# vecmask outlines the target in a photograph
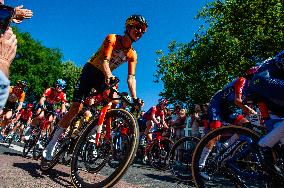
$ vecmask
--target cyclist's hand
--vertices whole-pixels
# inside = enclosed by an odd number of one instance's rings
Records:
[[[163,128],[163,124],[162,123],[158,123],[157,126],[160,130],[161,129]]]
[[[136,99],[133,98],[133,99],[134,106],[143,107],[141,106],[145,103],[144,102],[143,100],[139,98],[134,98]]]
[[[108,85],[112,85],[119,82],[119,79],[117,77],[113,76],[110,77],[105,80],[106,85],[107,84]]]
[[[244,112],[245,113],[250,115],[257,114],[257,112],[256,112],[251,108],[246,105],[245,106],[244,110],[243,108]]]

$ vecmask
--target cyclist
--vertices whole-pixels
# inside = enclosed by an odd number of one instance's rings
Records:
[[[126,28],[123,37],[122,35],[112,34],[107,35],[103,43],[99,49],[90,59],[85,65],[83,69],[80,77],[75,87],[72,104],[67,114],[62,117],[58,124],[60,128],[55,132],[53,137],[46,148],[43,153],[43,157],[47,160],[52,160],[52,150],[62,132],[67,128],[73,119],[78,113],[82,108],[83,105],[82,102],[89,94],[92,88],[94,88],[98,91],[102,91],[102,84],[109,83],[116,79],[111,72],[118,67],[123,63],[127,61],[128,63],[128,76],[127,81],[131,96],[134,100],[134,102],[137,102],[136,89],[136,82],[135,75],[137,60],[137,52],[133,49],[132,44],[140,39],[147,30],[148,24],[144,17],[140,15],[133,15],[128,17],[125,23]]]
[[[274,159],[271,148],[283,138],[284,138],[284,122],[283,118],[284,96],[284,79],[283,75],[284,71],[284,49],[274,57],[264,61],[261,65],[257,73],[252,80],[250,87],[250,89],[254,96],[258,97],[254,100],[259,100],[264,101],[268,109],[274,114],[270,114],[271,121],[277,120],[274,121],[278,122],[274,124],[274,129],[260,140],[258,144],[259,147],[257,148],[260,152],[262,156],[262,161],[266,168],[275,171],[279,174],[281,172],[279,168],[273,164]]]
[[[20,129],[19,135],[22,137],[23,131],[26,126],[30,124],[33,116],[33,104],[27,104],[27,107],[21,110],[17,116],[16,116],[15,120],[16,124],[13,129],[8,136],[8,138],[13,136],[13,135],[19,127]]]
[[[39,126],[42,131],[47,131],[51,134],[53,127],[51,127],[51,125],[54,121],[56,116],[56,105],[61,102],[61,114],[66,112],[66,104],[67,98],[66,100],[66,95],[63,90],[64,90],[66,86],[66,82],[62,79],[58,79],[54,84],[54,87],[47,88],[44,92],[39,102],[39,105],[38,109],[36,113],[40,114],[32,120],[31,125],[32,127]]]
[[[257,114],[254,110],[246,104],[247,100],[249,99],[250,93],[249,86],[252,78],[255,73],[257,73],[259,67],[253,67],[246,71],[245,75],[234,80],[224,87],[224,89],[218,91],[212,98],[210,102],[208,110],[209,122],[210,129],[215,129],[221,127],[221,123],[222,121],[236,125],[242,125],[249,122],[243,115],[237,112],[237,108],[241,108],[243,113],[248,114]],[[204,149],[202,153],[200,158],[199,163],[200,168],[204,168],[206,160],[210,153],[213,146],[215,142],[209,142],[207,146]],[[238,135],[234,136],[228,142],[234,142]],[[210,178],[205,174],[201,174],[205,179]]]
[[[155,106],[151,107],[148,111],[144,113],[143,118],[146,119],[146,128],[144,132],[144,135],[142,135],[141,139],[145,139],[145,136],[149,142],[150,141],[152,140],[152,134],[149,134],[149,131],[154,128],[154,125],[156,125],[159,127],[169,128],[168,127],[168,126],[165,122],[165,116],[164,112],[166,105],[167,107],[168,101],[165,99],[163,98],[158,100],[158,104]]]
[[[7,102],[3,110],[2,112],[1,110],[1,115],[2,113],[4,114],[4,118],[1,124],[1,127],[5,128],[10,122],[10,121],[12,117],[13,113],[17,113],[22,109],[24,100],[25,100],[25,92],[24,90],[27,85],[27,82],[23,80],[19,80],[15,86],[11,86],[9,89],[9,94]]]

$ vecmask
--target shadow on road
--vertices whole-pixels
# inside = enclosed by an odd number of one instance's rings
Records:
[[[5,152],[2,154],[6,155],[15,156],[22,156],[22,154],[10,152]]]
[[[150,178],[155,179],[161,181],[172,183],[176,183],[187,186],[193,186],[194,188],[194,183],[192,182],[184,182],[180,181],[175,178],[171,176],[160,175],[156,174],[143,174],[146,176]]]
[[[72,187],[72,186],[71,182],[61,177],[68,177],[68,179],[70,175],[69,174],[55,169],[51,169],[48,173],[44,173],[40,171],[40,165],[36,162],[27,162],[25,163],[14,163],[13,166],[24,170],[29,173],[32,177],[39,178],[43,178],[47,177],[58,184],[65,187]]]

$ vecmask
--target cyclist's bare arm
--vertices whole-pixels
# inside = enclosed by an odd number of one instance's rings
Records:
[[[240,79],[239,77],[235,84],[234,91],[235,89],[235,98],[234,103],[238,106],[247,114],[256,114],[256,112],[251,108],[246,105],[243,104],[242,95],[242,91],[245,84],[246,80],[244,77],[240,77]]]
[[[22,109],[23,103],[24,102],[18,102],[18,106],[17,109],[18,111]]]
[[[157,124],[158,126],[159,122],[156,118],[155,115],[156,114],[151,114],[151,120],[155,123],[153,124]]]
[[[127,80],[128,86],[130,93],[131,97],[135,99],[137,98],[136,93],[136,80],[135,76],[137,60],[136,58],[132,58],[128,60],[128,76]]]
[[[116,40],[115,36],[111,35],[108,35],[106,39],[104,40],[103,45],[103,55],[104,59],[102,61],[103,72],[106,78],[107,79],[111,77],[113,77],[111,70],[109,66],[109,62],[111,58],[112,53],[114,46],[114,44]]]
[[[165,118],[163,114],[161,117],[161,126],[162,124],[164,128],[168,128],[168,126],[166,122],[165,123]]]
[[[61,107],[61,112],[64,113],[66,112],[66,103],[64,102],[62,102]]]
[[[46,99],[47,98],[43,95],[40,100],[39,103],[40,106],[43,106]]]

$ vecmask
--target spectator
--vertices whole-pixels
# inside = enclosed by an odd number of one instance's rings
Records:
[[[9,68],[16,54],[17,45],[17,41],[16,37],[13,33],[12,29],[8,27],[8,29],[0,38],[0,87],[0,109],[2,110],[6,103],[7,99],[9,95],[9,88],[10,84],[9,77]]]
[[[17,23],[21,23],[23,20],[24,19],[29,19],[33,16],[33,12],[31,10],[27,9],[23,9],[23,5],[22,5],[15,7],[15,10],[14,15],[12,19],[13,22],[19,24]],[[4,4],[4,0],[0,0],[0,4]]]
[[[180,105],[176,105],[175,104],[173,113],[171,117],[171,121],[174,122],[176,121],[179,115],[180,109],[181,111],[181,106]]]
[[[175,139],[176,141],[184,136],[184,130],[186,123],[186,111],[185,109],[181,109],[179,112],[177,119],[172,123],[172,126],[174,130]]]
[[[9,93],[10,80],[9,79],[9,68],[16,54],[17,44],[17,40],[11,28],[9,27],[5,32],[5,33],[1,35],[0,40],[0,45],[1,43],[0,50],[0,83],[1,87],[0,94],[0,110],[2,110],[6,103]],[[22,22],[23,19],[27,19],[31,18],[33,14],[31,10],[25,9],[23,9],[23,5],[22,5],[15,8],[15,13],[13,18],[13,22],[18,23]],[[0,4],[4,4],[4,0],[0,0]]]
[[[208,109],[209,103],[206,103],[202,105],[202,114],[200,118],[201,120],[200,125],[200,129],[201,137],[203,137],[209,130],[210,129],[209,124],[209,120]]]
[[[201,113],[201,108],[199,104],[195,104],[194,108],[194,112],[191,116],[191,122],[192,132],[192,136],[199,137],[200,137],[199,130],[200,123],[201,121],[200,117]]]

